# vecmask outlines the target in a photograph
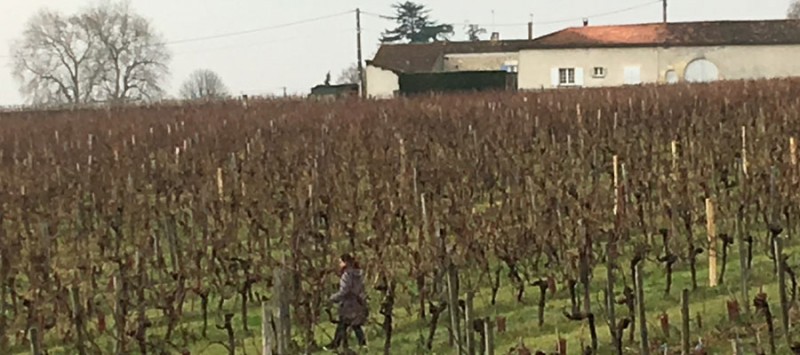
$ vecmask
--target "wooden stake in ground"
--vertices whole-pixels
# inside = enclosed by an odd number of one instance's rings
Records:
[[[221,168],[217,168],[216,179],[219,200],[222,201],[224,196],[224,195],[223,173]]]
[[[677,170],[678,156],[678,150],[677,141],[673,140],[671,143],[672,163],[672,167],[674,173]]]
[[[717,261],[716,248],[717,240],[715,219],[713,202],[711,198],[706,198],[706,205],[707,228],[708,240],[708,250],[709,272],[709,287],[717,287]]]
[[[460,309],[458,299],[458,272],[454,265],[450,265],[447,275],[447,287],[449,296],[448,299],[448,307],[451,318],[451,323],[454,341],[457,348],[457,354],[464,354],[463,340],[461,335],[460,320]]]
[[[645,355],[649,355],[649,346],[647,325],[646,312],[646,307],[644,299],[643,270],[643,263],[641,260],[636,266],[635,284],[636,288],[636,297],[640,327],[640,354]]]
[[[792,346],[791,337],[791,326],[789,318],[789,311],[790,307],[787,298],[785,271],[782,262],[777,262],[777,272],[779,287],[779,298],[781,306],[781,321],[788,346]],[[773,226],[770,231],[773,233],[775,259],[782,260],[783,256],[783,238],[779,236],[781,229]]]
[[[744,205],[740,205],[739,210],[737,213],[737,217],[734,221],[735,225],[735,232],[737,236],[737,242],[739,245],[739,254],[741,278],[740,279],[741,283],[740,286],[742,295],[742,299],[745,307],[745,314],[749,317],[750,313],[749,299],[748,290],[749,286],[748,281],[748,277],[749,271],[747,257],[747,251],[745,245],[745,235],[746,231],[744,229]]]
[[[748,164],[747,160],[746,137],[746,127],[742,125],[741,129],[742,151],[741,153],[742,157],[742,170],[745,176],[748,176]]]
[[[689,353],[690,345],[690,325],[689,302],[689,289],[683,289],[681,296],[681,316],[682,320],[681,324],[682,354],[685,355],[691,354]]]
[[[466,295],[465,309],[464,316],[465,323],[464,327],[465,331],[465,337],[466,347],[468,355],[474,355],[475,353],[474,333],[473,328],[473,309],[474,291],[468,291]]]
[[[483,323],[484,327],[485,339],[485,355],[494,355],[494,337],[492,321],[490,317],[485,318]]]
[[[790,139],[790,161],[792,166],[797,166],[798,161],[797,154],[797,147],[796,140],[793,136]]]
[[[614,288],[615,276],[613,271],[614,267],[613,261],[616,256],[616,249],[611,242],[607,244],[607,275],[606,296],[606,300],[608,323],[613,345],[617,355],[622,355],[622,336],[621,331],[617,331],[617,326],[615,310],[615,297]]]
[[[620,212],[620,197],[619,174],[619,167],[618,156],[614,154],[613,159],[613,180],[615,192],[614,199],[614,215],[617,216]]]
[[[277,355],[285,355],[289,354],[289,344],[291,336],[290,301],[290,281],[286,270],[279,268],[274,271],[273,286],[273,298],[277,315],[275,318],[276,324],[276,335]]]
[[[262,355],[273,355],[273,339],[272,318],[272,314],[270,310],[267,302],[262,302]]]
[[[39,332],[37,327],[34,326],[29,329],[30,342],[31,348],[31,355],[40,355],[42,354],[41,349],[41,345]]]

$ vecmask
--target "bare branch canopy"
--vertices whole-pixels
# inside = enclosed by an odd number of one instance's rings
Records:
[[[182,98],[190,100],[203,99],[220,99],[229,96],[228,91],[221,78],[218,74],[213,71],[206,69],[201,69],[193,72],[181,87],[180,94]]]
[[[163,95],[163,84],[169,73],[168,66],[170,55],[163,41],[148,20],[132,12],[127,1],[103,4],[72,15],[65,15],[54,11],[42,10],[29,20],[22,37],[12,47],[11,51],[14,75],[20,84],[20,92],[31,104],[81,104],[97,102],[127,102],[157,99]]]

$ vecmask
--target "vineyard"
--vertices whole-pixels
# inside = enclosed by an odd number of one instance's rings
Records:
[[[290,354],[313,353],[330,340],[336,317],[327,299],[337,288],[336,261],[342,253],[354,253],[365,271],[371,311],[367,329],[371,353],[420,354],[665,354],[792,354],[799,334],[791,325],[800,319],[796,279],[800,198],[800,169],[795,138],[800,137],[800,80],[783,80],[705,85],[422,97],[380,101],[249,100],[188,105],[0,113],[0,353],[65,354],[261,354],[262,320],[292,335],[270,333]]]

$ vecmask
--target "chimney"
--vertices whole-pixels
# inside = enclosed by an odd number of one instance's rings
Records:
[[[492,32],[490,41],[498,41],[500,40],[500,36],[499,32]]]
[[[586,27],[589,25],[589,19],[587,18],[583,18],[583,26]]]
[[[528,39],[531,40],[532,40],[534,35],[533,28],[533,22],[531,21],[532,22],[528,22]]]

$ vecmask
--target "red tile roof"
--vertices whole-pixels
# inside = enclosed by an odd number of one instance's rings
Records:
[[[581,48],[604,47],[645,46],[706,46],[729,45],[765,45],[800,44],[800,20],[770,20],[768,21],[732,21],[667,23],[608,26],[594,26],[570,28],[536,39],[536,48]]]
[[[405,73],[437,72],[445,54],[517,52],[526,49],[587,48],[612,47],[692,46],[800,44],[800,20],[769,20],[765,21],[732,21],[638,24],[630,25],[573,27],[532,40],[514,40],[467,42],[439,42],[423,44],[383,44],[369,64],[385,69]]]

